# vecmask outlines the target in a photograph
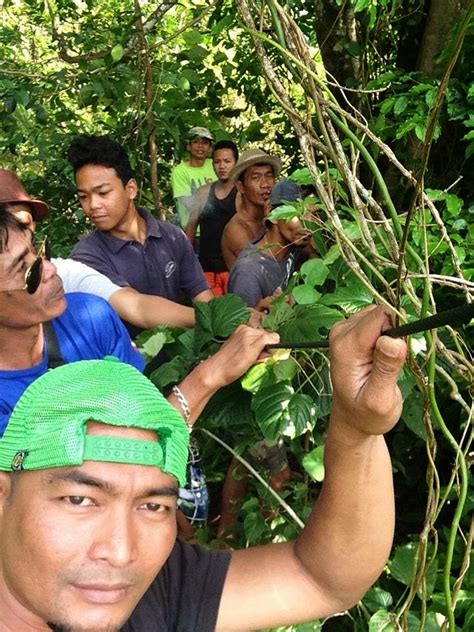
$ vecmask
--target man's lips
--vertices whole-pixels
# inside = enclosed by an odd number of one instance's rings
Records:
[[[127,583],[109,585],[105,584],[73,585],[74,589],[81,595],[83,599],[91,603],[100,604],[115,604],[122,600],[126,595],[132,585]]]

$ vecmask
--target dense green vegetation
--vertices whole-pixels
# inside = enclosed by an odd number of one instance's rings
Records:
[[[242,147],[253,143],[283,155],[287,174],[316,187],[311,227],[322,258],[306,263],[290,285],[294,308],[283,297],[275,302],[264,325],[279,332],[283,340],[317,340],[326,336],[331,323],[376,300],[393,306],[401,322],[472,301],[474,287],[472,249],[474,118],[472,1],[374,0],[267,0],[152,2],[126,1],[4,0],[0,33],[0,166],[17,170],[29,192],[49,202],[52,210],[41,229],[49,233],[58,254],[66,254],[87,225],[78,208],[65,155],[70,140],[80,132],[108,133],[124,142],[133,157],[144,203],[166,217],[172,209],[168,174],[174,161],[183,153],[186,128],[204,123],[220,138],[232,137]],[[472,454],[472,368],[467,327],[445,329],[412,338],[409,360],[400,385],[406,400],[401,422],[388,438],[394,465],[398,513],[394,551],[383,575],[359,606],[342,617],[297,627],[302,630],[391,632],[395,630],[467,631],[474,629],[474,573],[470,565],[474,496],[468,470]],[[245,460],[246,447],[258,438],[284,436],[295,478],[278,500],[255,477],[240,510],[240,521],[232,535],[237,546],[295,537],[324,475],[322,461],[331,390],[325,351],[289,353],[250,371],[244,379],[219,393],[207,408],[200,423],[206,471],[216,503],[230,457],[228,449],[216,450],[216,441],[227,442],[224,427],[240,438],[232,449]],[[167,387],[215,349],[247,315],[237,299],[229,296],[199,308],[196,331],[159,330],[145,335],[142,343],[151,356],[164,344],[172,360],[152,376],[159,387]],[[203,541],[214,541],[214,523],[198,534]],[[302,212],[303,208],[281,208],[279,214]]]

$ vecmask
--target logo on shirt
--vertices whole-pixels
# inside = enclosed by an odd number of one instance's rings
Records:
[[[170,261],[166,264],[165,269],[165,277],[169,279],[174,272],[176,268],[176,262],[172,261]]]

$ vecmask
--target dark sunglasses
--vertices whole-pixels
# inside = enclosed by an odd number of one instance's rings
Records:
[[[1,292],[8,291],[10,292],[15,291],[26,290],[30,294],[34,294],[38,289],[41,282],[43,270],[43,260],[45,259],[49,261],[51,257],[51,252],[49,240],[46,236],[40,245],[37,251],[37,256],[33,263],[27,269],[25,273],[25,283],[23,287],[12,290],[0,290]]]

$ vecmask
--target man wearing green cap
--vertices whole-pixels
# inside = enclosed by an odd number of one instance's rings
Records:
[[[334,398],[325,449],[325,481],[305,528],[295,541],[234,551],[209,551],[176,541],[175,501],[177,485],[183,478],[187,449],[187,429],[177,413],[173,411],[147,379],[131,367],[109,360],[81,362],[57,368],[32,383],[18,403],[0,447],[0,632],[93,632],[240,631],[278,627],[326,617],[356,604],[381,572],[389,555],[394,529],[394,502],[390,458],[382,435],[395,425],[403,405],[397,382],[406,354],[405,342],[380,335],[392,324],[384,307],[370,308],[333,327],[330,337],[331,369]],[[262,350],[271,334],[262,334],[258,344]]]
[[[213,168],[212,161],[209,157],[210,150],[213,139],[211,132],[206,127],[196,126],[190,129],[187,136],[188,140],[186,147],[190,158],[184,160],[173,168],[171,174],[171,184],[181,227],[186,229],[193,207],[193,202],[198,188],[208,183],[214,182],[217,178]]]

